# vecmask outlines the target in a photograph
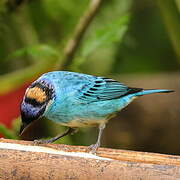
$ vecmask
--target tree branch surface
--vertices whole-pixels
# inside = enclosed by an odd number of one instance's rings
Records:
[[[131,179],[135,180],[144,179],[153,180],[160,179],[173,180],[180,179],[180,156],[168,155],[153,153],[140,152],[121,150],[103,148],[99,148],[96,156],[87,152],[87,147],[77,146],[72,146],[56,144],[41,145],[37,146],[32,142],[28,141],[22,141],[2,139],[0,141],[0,179],[29,179],[33,180],[46,179],[56,179],[104,179],[111,180],[116,179],[127,180]]]

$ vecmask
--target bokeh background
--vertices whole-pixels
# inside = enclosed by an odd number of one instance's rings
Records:
[[[175,89],[175,93],[150,95],[140,98],[121,111],[115,118],[111,119],[104,132],[102,142],[102,146],[106,147],[164,153],[175,154],[180,154],[180,143],[179,139],[180,135],[180,65],[180,0],[158,0],[154,1],[148,0],[103,0],[100,8],[85,34],[82,43],[78,47],[72,62],[66,69],[67,70],[110,77],[120,81],[132,87]],[[87,10],[91,0],[1,0],[0,3],[0,135],[7,138],[19,139],[18,133],[20,125],[19,109],[19,105],[26,88],[32,81],[45,72],[53,70],[64,70],[63,66],[64,48],[69,40],[73,37],[74,30],[80,19]],[[28,140],[51,137],[65,130],[66,129],[45,119],[41,119],[32,125],[21,138]],[[84,128],[74,135],[65,137],[57,142],[75,145],[90,145],[96,141],[97,133],[97,128]]]

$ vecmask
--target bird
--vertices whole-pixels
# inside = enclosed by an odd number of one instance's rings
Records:
[[[74,72],[64,71],[51,71],[53,72],[48,72],[42,75],[29,86],[26,90],[20,106],[21,117],[22,121],[20,131],[20,135],[24,134],[23,133],[31,123],[42,117],[45,117],[50,120],[63,126],[69,127],[65,132],[54,137],[46,140],[35,140],[36,143],[51,143],[63,137],[76,131],[78,128],[90,126],[95,126],[99,128],[99,131],[96,143],[89,146],[90,152],[95,153],[100,146],[102,134],[107,122],[108,122],[110,118],[129,104],[135,99],[141,96],[154,93],[168,93],[173,92],[173,90],[163,89],[148,89],[129,87],[122,83],[110,78],[103,77],[97,76]]]

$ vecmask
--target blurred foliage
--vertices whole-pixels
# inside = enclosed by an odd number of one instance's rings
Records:
[[[10,130],[5,127],[5,125],[1,124],[0,125],[0,132],[3,136],[4,137],[10,139],[17,139],[17,135],[15,134],[13,130]]]
[[[180,6],[180,1],[178,1],[166,0],[165,2],[162,0],[158,0],[157,3],[158,5],[166,26],[169,36],[170,37],[176,53],[180,61],[180,22],[179,24],[180,18],[180,11],[179,4]]]
[[[124,73],[138,73],[142,72],[144,73],[170,71],[178,71],[180,66],[179,62],[179,58],[175,55],[175,50],[170,41],[166,30],[164,27],[163,20],[160,15],[161,15],[159,10],[153,2],[147,0],[143,2],[142,0],[137,0],[137,4],[133,4],[133,8],[132,9],[133,13],[130,24],[129,23],[128,31],[125,37],[123,42],[118,47],[119,51],[116,55],[116,61],[114,65],[115,70],[118,74],[119,72]],[[174,3],[173,1],[170,2]],[[168,11],[165,12],[168,13]]]
[[[84,42],[82,51],[82,55],[83,57],[87,57],[88,55],[101,48],[104,48],[112,46],[114,42],[118,42],[123,36],[127,27],[127,21],[128,23],[129,16],[123,16],[118,19],[109,23],[104,27],[93,32],[94,34],[88,36],[88,38]]]
[[[14,119],[12,122],[12,126],[11,129],[9,129],[4,125],[1,123],[0,124],[0,132],[3,136],[4,138],[13,139],[19,139],[19,129],[21,122],[20,118],[16,118],[18,119]]]
[[[131,0],[124,1],[114,0],[110,2],[105,0],[100,11],[89,28],[85,36],[82,44],[78,51],[71,69],[81,71],[101,74],[118,73],[150,72],[169,71],[179,70],[179,62],[173,50],[177,51],[170,41],[167,32],[163,23],[167,19],[162,19],[157,4],[149,0],[137,0],[136,2]],[[15,70],[19,70],[45,58],[49,54],[54,53],[57,55],[56,60],[60,60],[63,52],[64,45],[71,36],[75,26],[81,16],[88,7],[89,0],[82,1],[78,0],[77,1],[43,0],[33,1],[35,0],[23,1],[12,0],[14,1],[3,0],[0,5],[0,42],[0,74],[11,72]],[[129,20],[127,13],[132,17]],[[179,38],[178,34],[173,35]],[[170,13],[167,9],[166,14]],[[99,69],[99,65],[103,66]],[[126,31],[128,24],[128,31]],[[43,50],[42,48],[48,48]]]
[[[59,52],[54,48],[47,45],[40,44],[38,45],[28,46],[24,48],[18,50],[10,54],[11,55],[6,58],[8,59],[17,58],[22,56],[26,56],[27,55],[32,57],[30,58],[34,58],[37,59],[37,58],[41,60],[42,56],[44,58],[52,58],[53,56],[57,56],[57,57],[59,56]]]
[[[97,51],[101,51],[99,50],[105,49],[107,50],[108,48],[112,49],[112,47],[116,44],[114,43],[120,42],[127,29],[127,25],[129,21],[129,16],[127,15],[123,15],[109,23],[105,25],[99,29],[92,31],[94,32],[89,33],[83,43],[79,53],[77,57],[74,62],[73,64],[72,62],[71,69],[74,71],[81,71],[81,65],[83,65],[88,58],[88,57],[92,55]]]
[[[102,7],[85,34],[82,44],[78,49],[72,65],[69,68],[70,70],[105,76],[132,73],[174,72],[180,70],[180,61],[179,59],[180,45],[179,1],[169,0],[165,3],[161,0],[156,1],[146,0],[110,0],[112,1],[104,0]],[[0,0],[0,80],[1,84],[0,95],[9,92],[26,82],[30,82],[44,72],[56,69],[55,65],[60,61],[63,54],[63,50],[69,38],[71,38],[78,20],[87,9],[90,0],[67,0]],[[66,137],[58,142],[89,145],[89,140],[94,142],[94,136],[92,136],[92,131],[90,128],[84,137],[83,130],[75,136]],[[15,134],[17,134],[20,121],[18,118],[14,131],[9,130],[0,124],[0,131],[5,137],[12,138],[17,138]],[[52,125],[47,136],[54,135],[65,129],[56,125]],[[49,127],[49,122],[46,122],[46,126]]]

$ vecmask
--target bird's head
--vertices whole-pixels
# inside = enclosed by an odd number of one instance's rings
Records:
[[[35,120],[36,120],[43,116],[44,113],[51,101],[53,100],[54,96],[54,88],[51,83],[47,82],[44,80],[38,80],[40,81],[36,81],[29,86],[26,91],[22,102],[20,106],[21,115],[22,121],[21,129],[20,130],[20,134],[22,134],[26,127]]]

